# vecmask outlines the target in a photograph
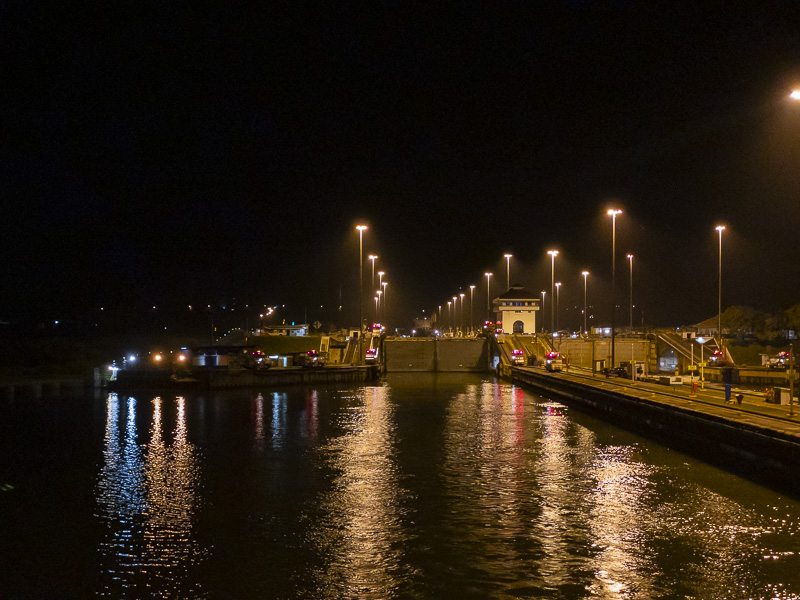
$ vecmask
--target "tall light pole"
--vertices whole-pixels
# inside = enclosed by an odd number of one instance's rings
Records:
[[[507,265],[507,289],[510,289],[510,259],[513,255],[509,253],[503,254],[506,259]]]
[[[383,293],[382,299],[383,305],[383,323],[385,326],[387,319],[387,305],[388,307],[387,300],[388,296],[387,295],[386,290],[388,282],[382,280],[381,285]],[[387,335],[388,333],[388,327],[387,329]]]
[[[719,260],[718,283],[718,330],[719,342],[718,342],[720,350],[722,350],[722,341],[721,318],[721,303],[722,281],[722,233],[727,228],[723,225],[717,225],[715,228],[719,235]]]
[[[454,296],[452,297],[453,305],[453,324],[454,336],[457,332],[457,304],[458,296]]]
[[[581,272],[584,279],[584,334],[588,334],[587,323],[587,279],[590,272],[585,270]]]
[[[632,325],[633,319],[633,261],[634,255],[629,253],[627,257],[629,261],[630,269],[630,332],[632,333],[633,329]]]
[[[609,209],[606,213],[612,217],[612,274],[611,297],[611,367],[615,367],[615,225],[617,215],[622,213],[622,211],[618,209]]]
[[[462,333],[462,337],[464,335],[464,331],[463,310],[463,304],[465,295],[464,293],[460,293],[459,295],[460,299],[460,325]]]
[[[356,229],[359,233],[359,363],[363,363],[363,231],[369,228],[365,225],[357,225]]]
[[[556,331],[560,330],[559,329],[558,316],[559,318],[559,306],[560,288],[562,284],[561,282],[555,282],[556,296]]]
[[[452,311],[451,307],[452,305],[452,301],[448,299],[447,303],[448,307],[448,316],[449,326],[451,330],[452,328],[453,319],[452,316]]]
[[[555,330],[555,305],[553,299],[555,295],[554,264],[555,258],[560,252],[557,250],[550,250],[547,252],[551,257],[551,337]]]
[[[541,291],[542,301],[542,316],[543,314],[545,305],[545,301],[546,291],[542,290],[544,291]],[[542,325],[541,330],[542,328],[542,333],[544,333],[544,317],[542,317]]]
[[[378,309],[376,312],[376,322],[377,322],[383,325],[383,320],[381,316],[381,313],[380,308],[382,304],[382,290],[377,290],[376,293],[378,300]]]
[[[379,308],[379,297],[377,294],[374,298],[375,304],[375,323],[379,322],[379,318],[378,314]]]
[[[474,293],[475,285],[469,285],[470,291],[470,333],[474,332],[473,323],[473,297]]]
[[[493,273],[489,272],[485,272],[484,276],[485,275],[487,279],[487,320],[491,320],[491,314],[490,293],[490,279]]]
[[[372,265],[372,285],[372,289],[375,289],[374,283],[375,273],[375,260],[379,257],[376,255],[369,255],[368,258],[371,261]]]

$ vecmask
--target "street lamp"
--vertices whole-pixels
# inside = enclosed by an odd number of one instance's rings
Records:
[[[587,278],[590,273],[585,270],[581,272],[584,279],[584,334],[588,334],[587,323]]]
[[[376,255],[369,255],[368,258],[371,261],[372,265],[372,284],[371,284],[373,289],[375,288],[374,284],[375,270],[375,260],[379,257]]]
[[[376,322],[383,324],[383,319],[382,321],[380,309],[382,302],[381,303],[382,297],[381,299],[382,294],[382,290],[377,290],[376,292],[378,299],[378,309],[376,313]]]
[[[633,305],[633,261],[634,255],[629,253],[626,257],[629,259],[630,269],[630,332],[632,333],[633,329],[632,325]]]
[[[793,100],[798,101],[800,101],[800,89],[796,89],[791,92],[789,97]]]
[[[510,259],[513,255],[509,253],[503,254],[506,259],[507,265],[507,289],[510,289]]]
[[[616,216],[622,213],[622,211],[618,209],[609,209],[606,213],[612,217],[612,274],[611,297],[611,367],[615,367],[615,230]]]
[[[553,333],[555,330],[555,306],[552,299],[555,295],[554,265],[555,257],[559,254],[559,250],[550,250],[547,252],[551,257],[551,338]]]
[[[720,350],[722,351],[722,341],[721,318],[721,302],[722,280],[722,232],[727,228],[723,225],[719,225],[714,228],[719,233],[719,261],[718,284],[718,330],[719,342],[718,342]]]
[[[488,320],[491,320],[491,316],[490,293],[490,279],[493,274],[490,272],[485,272],[484,274],[487,279],[487,310]]]
[[[379,296],[376,295],[374,298],[375,304],[375,322],[377,323],[379,320],[378,312],[379,308]]]
[[[464,293],[460,293],[459,295],[460,299],[460,325],[462,333],[462,336],[464,333],[463,312],[463,303],[465,295]]]
[[[474,290],[476,286],[475,285],[471,285],[469,286],[470,290],[470,333],[472,333],[474,329],[473,328],[473,298]]]
[[[558,321],[559,313],[559,309],[558,311],[559,306],[560,288],[562,284],[561,282],[555,282],[556,296],[556,328],[555,332],[559,330],[559,325]]]
[[[452,316],[452,309],[451,311],[452,301],[450,300],[447,301],[448,309],[448,316],[449,326],[451,330],[452,328],[453,319]]]
[[[359,307],[359,363],[363,362],[363,231],[369,228],[365,225],[357,225],[356,229],[359,233]]]
[[[384,325],[386,325],[387,319],[387,295],[386,290],[388,283],[382,280],[381,285],[383,293],[382,299],[383,305],[383,318],[382,320]],[[388,334],[388,328],[387,331]]]
[[[545,301],[546,291],[542,290],[544,291],[541,291],[542,301],[542,316],[544,311]],[[543,317],[542,318],[542,325],[541,330],[542,328],[542,333],[544,333],[544,329],[543,322],[544,324]]]
[[[453,296],[453,335],[456,335],[458,332],[458,314],[456,311],[456,304],[458,304],[458,296]]]

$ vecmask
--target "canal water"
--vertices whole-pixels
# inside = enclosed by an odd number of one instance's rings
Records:
[[[145,393],[25,402],[18,400],[0,406],[0,598],[218,598],[222,599],[455,598],[800,598],[800,503],[587,416],[560,403],[488,377],[396,374],[375,385],[308,387],[186,395]]]

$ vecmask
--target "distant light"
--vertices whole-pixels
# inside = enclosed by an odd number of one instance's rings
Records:
[[[135,355],[131,355],[128,357],[128,361],[132,363],[136,362],[136,357]]]
[[[608,209],[607,214],[610,216],[615,216],[622,213],[622,210],[616,209]]]
[[[54,323],[56,325],[58,325],[60,323],[59,320],[55,320]]]
[[[154,360],[157,362],[160,362],[162,359],[163,358],[161,354],[157,354],[154,356]]]
[[[791,100],[800,100],[800,89],[796,89],[798,90],[793,90],[790,95]]]
[[[180,362],[184,362],[186,360],[186,356],[182,354],[178,356],[178,361]]]

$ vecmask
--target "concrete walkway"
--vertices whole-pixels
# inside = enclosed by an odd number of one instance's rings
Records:
[[[800,406],[795,402],[792,406],[767,403],[764,399],[764,393],[733,386],[731,396],[734,402],[726,403],[723,385],[706,383],[704,389],[697,388],[696,395],[691,395],[691,385],[664,385],[650,382],[636,381],[614,377],[608,378],[600,374],[592,375],[589,371],[578,368],[571,368],[570,370],[547,375],[566,379],[585,385],[611,391],[615,391],[647,400],[671,405],[703,413],[714,417],[732,421],[753,427],[769,429],[782,435],[800,438]],[[533,367],[523,367],[519,370],[541,373],[545,372],[543,368]],[[743,394],[743,400],[740,406],[735,399],[736,394]]]

